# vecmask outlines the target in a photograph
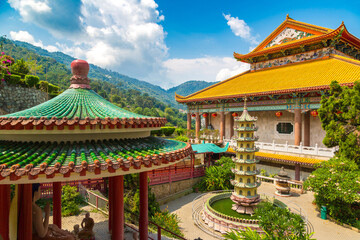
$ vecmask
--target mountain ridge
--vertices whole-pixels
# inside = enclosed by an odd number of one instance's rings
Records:
[[[217,82],[208,82],[200,80],[191,80],[183,83],[179,85],[166,90],[161,87],[142,80],[136,79],[112,70],[105,69],[93,64],[89,64],[90,66],[89,77],[97,79],[111,83],[119,87],[126,89],[135,89],[141,92],[146,93],[165,103],[177,108],[186,108],[175,101],[175,92],[180,95],[185,96],[189,95],[200,90],[216,83]],[[75,58],[68,55],[64,53],[59,51],[55,52],[50,52],[40,47],[35,46],[29,43],[20,41],[14,41],[10,40],[16,45],[25,48],[38,54],[42,56],[51,58],[64,65],[70,70],[70,64]]]

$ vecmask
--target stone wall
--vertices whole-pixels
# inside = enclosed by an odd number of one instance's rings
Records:
[[[156,199],[160,200],[164,198],[168,197],[174,194],[181,192],[185,190],[190,189],[197,183],[201,180],[201,176],[197,178],[189,179],[173,182],[155,185],[151,185],[151,192],[155,194],[156,198]]]
[[[24,88],[20,86],[13,86],[9,85],[9,86],[4,85],[0,87],[0,115],[17,112],[34,106],[44,102],[48,100],[48,94],[34,88]]]

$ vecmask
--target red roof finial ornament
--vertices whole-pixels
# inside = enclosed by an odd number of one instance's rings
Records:
[[[72,76],[70,80],[71,84],[69,88],[77,88],[90,89],[90,80],[87,76],[89,71],[89,64],[84,60],[74,60],[71,64],[71,68],[73,76]]]
[[[280,111],[279,111],[275,113],[276,117],[278,117],[278,118],[282,116],[284,114]]]

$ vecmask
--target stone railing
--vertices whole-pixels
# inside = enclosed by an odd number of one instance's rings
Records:
[[[282,152],[293,153],[310,155],[326,157],[333,157],[335,152],[337,151],[337,148],[320,148],[316,143],[314,147],[304,146],[303,146],[301,142],[299,146],[294,145],[290,145],[286,142],[285,144],[281,144],[275,143],[275,141],[271,142],[273,143],[259,142],[255,142],[256,147],[260,148],[260,150],[266,150]],[[237,144],[235,139],[224,139],[224,143],[225,145],[228,141],[231,148],[236,147],[236,143]]]

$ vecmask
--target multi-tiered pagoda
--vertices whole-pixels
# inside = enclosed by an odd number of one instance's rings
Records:
[[[259,150],[255,146],[255,141],[259,138],[254,136],[254,132],[258,129],[254,124],[257,120],[257,118],[252,116],[248,113],[245,100],[244,110],[241,116],[234,119],[239,125],[233,129],[238,132],[237,141],[236,156],[233,160],[235,163],[235,168],[232,170],[235,175],[235,179],[230,181],[234,186],[234,190],[231,196],[231,199],[234,203],[232,209],[240,213],[253,214],[253,207],[257,205],[260,201],[260,197],[257,193],[257,189],[261,183],[256,181],[256,176],[259,172],[256,168],[255,152]]]

